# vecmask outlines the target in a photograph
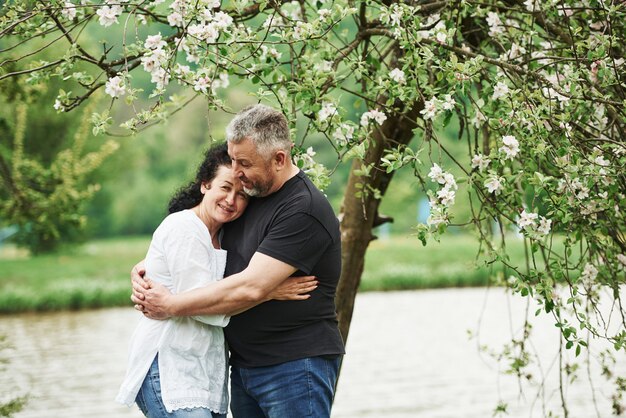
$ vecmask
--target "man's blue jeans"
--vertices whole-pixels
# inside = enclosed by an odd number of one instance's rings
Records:
[[[332,358],[314,357],[301,359],[271,366],[248,368],[231,366],[231,408],[234,418],[303,418],[307,417],[322,418],[329,418],[336,384],[341,356]]]

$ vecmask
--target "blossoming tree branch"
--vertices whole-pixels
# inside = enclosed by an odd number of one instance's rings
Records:
[[[575,357],[596,338],[608,340],[622,359],[626,351],[626,317],[623,303],[626,263],[625,208],[626,118],[626,2],[614,0],[388,1],[321,0],[317,1],[179,0],[75,0],[21,1],[6,1],[0,25],[3,40],[0,81],[18,77],[33,85],[55,78],[64,84],[52,106],[60,112],[73,111],[100,89],[110,97],[110,109],[92,116],[95,132],[137,131],[164,119],[198,97],[212,108],[228,108],[218,94],[235,80],[249,79],[255,86],[257,98],[281,107],[295,125],[296,118],[307,121],[298,144],[297,162],[321,187],[328,183],[327,170],[315,162],[313,149],[305,152],[308,137],[322,135],[337,153],[337,161],[353,161],[342,208],[343,272],[337,301],[342,334],[347,337],[355,297],[373,228],[390,220],[378,211],[394,172],[404,167],[413,171],[417,184],[430,198],[430,216],[425,224],[416,225],[417,237],[425,243],[454,225],[475,231],[485,258],[497,271],[498,283],[538,303],[538,311],[551,316],[561,331],[562,355]],[[508,260],[506,241],[521,234],[528,251],[526,265],[515,265]],[[513,371],[522,377],[528,364],[525,344],[517,342],[508,351]],[[458,199],[469,200],[473,214],[465,220],[453,217],[453,206]],[[129,108],[129,118],[115,127],[109,111],[118,105]],[[449,150],[451,140],[466,143],[466,158],[455,158]],[[151,88],[143,92],[134,81],[143,72],[150,76]],[[44,51],[55,45],[64,45],[65,55],[51,58]],[[85,41],[94,30],[104,39],[98,48]]]

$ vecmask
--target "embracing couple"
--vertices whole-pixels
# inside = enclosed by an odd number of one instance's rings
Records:
[[[329,417],[344,346],[338,329],[334,299],[341,268],[341,251],[339,223],[327,199],[291,161],[292,142],[286,118],[282,113],[263,105],[256,105],[245,109],[235,116],[226,129],[227,145],[219,145],[208,150],[193,182],[178,191],[169,204],[169,214],[155,231],[145,260],[134,267],[131,274],[135,307],[144,314],[131,340],[128,371],[116,400],[129,406],[136,402],[147,417],[225,417],[228,409],[228,366],[230,362],[230,408],[235,418]]]

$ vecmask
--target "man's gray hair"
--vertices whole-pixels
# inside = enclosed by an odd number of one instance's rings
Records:
[[[283,150],[290,154],[293,144],[290,138],[290,134],[287,120],[283,113],[265,105],[257,104],[243,109],[232,119],[226,129],[226,141],[237,144],[246,139],[250,140],[255,144],[257,152],[262,155],[264,159],[268,159],[275,150]]]

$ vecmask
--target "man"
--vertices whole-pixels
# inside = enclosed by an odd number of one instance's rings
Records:
[[[238,113],[226,129],[229,153],[235,173],[252,199],[244,215],[236,221],[225,225],[222,245],[228,252],[225,280],[183,294],[173,295],[156,285],[150,285],[133,272],[134,303],[151,318],[174,316],[241,313],[232,317],[225,333],[231,354],[231,409],[234,416],[242,418],[329,417],[341,357],[345,350],[337,325],[334,299],[341,268],[341,255],[339,223],[325,197],[290,160],[292,143],[286,118],[282,113],[263,105],[255,105]],[[317,277],[318,287],[305,301],[264,301],[268,293],[288,277],[312,275]]]

